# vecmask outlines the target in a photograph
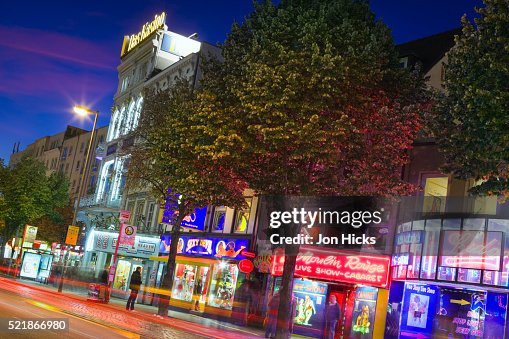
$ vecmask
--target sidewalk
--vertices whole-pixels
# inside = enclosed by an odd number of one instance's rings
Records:
[[[227,339],[250,338],[257,338],[264,337],[264,331],[260,329],[247,328],[191,314],[174,311],[170,311],[167,319],[157,316],[157,307],[140,304],[136,304],[134,313],[125,310],[125,300],[114,298],[110,299],[109,304],[105,304],[87,301],[87,294],[82,290],[70,291],[65,287],[61,296],[73,300],[65,305],[71,307],[71,313],[93,321],[101,321],[123,327],[124,329],[133,331],[139,328],[153,334],[156,332],[162,332],[159,328],[152,326],[157,324],[193,333],[210,338]],[[51,285],[45,285],[34,281],[21,279],[15,280],[11,278],[13,284],[33,286],[31,287],[42,292],[51,293],[53,298],[57,288]],[[62,304],[62,298],[59,298]],[[165,335],[162,337],[169,337]]]

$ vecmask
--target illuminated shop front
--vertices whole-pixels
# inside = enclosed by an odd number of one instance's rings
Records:
[[[230,318],[234,302],[234,296],[240,282],[238,262],[246,257],[240,253],[248,248],[248,240],[240,238],[220,238],[182,235],[179,239],[172,295],[169,306],[201,313],[207,313]],[[160,262],[166,263],[171,241],[171,235],[162,235],[159,257],[150,258]],[[159,265],[157,277],[153,286],[160,287],[165,265]]]
[[[467,217],[416,220],[399,224],[395,240],[395,253],[392,259],[392,280],[389,299],[387,338],[409,338],[419,335],[423,338],[482,338],[486,339],[507,338],[507,312],[509,257],[509,220],[477,217]]]
[[[154,271],[157,267],[156,263],[149,260],[149,257],[156,255],[159,249],[160,243],[160,239],[136,234],[134,247],[129,247],[126,245],[120,245],[118,249],[117,266],[114,277],[112,295],[120,297],[125,297],[128,295],[130,278],[132,274],[138,267],[142,267],[142,286],[146,286],[154,275]],[[97,279],[101,278],[104,270],[109,268],[113,263],[113,258],[118,238],[118,232],[97,231],[93,230],[90,234],[87,240],[85,256],[82,265],[94,271],[94,277]],[[141,300],[145,301],[145,290],[141,295]]]
[[[325,318],[325,307],[331,296],[335,296],[341,311],[341,317],[336,328],[335,338],[379,338],[383,336],[388,292],[390,258],[386,256],[355,252],[340,251],[326,248],[302,246],[297,257],[293,293],[296,299],[296,315],[294,319],[294,333],[315,338],[322,338],[324,334]],[[271,274],[277,277],[283,273],[284,257],[275,255],[271,269]],[[275,278],[274,293],[279,287],[281,278]]]

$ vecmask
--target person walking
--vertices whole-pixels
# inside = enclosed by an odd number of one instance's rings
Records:
[[[194,308],[194,311],[200,311],[200,301],[202,293],[203,286],[202,285],[202,277],[199,277],[197,281],[195,283],[193,297],[193,303],[192,308]]]
[[[142,283],[141,274],[141,267],[137,267],[136,269],[131,276],[129,287],[131,291],[131,292],[126,305],[126,310],[134,310],[134,305],[136,301],[139,290]]]
[[[325,316],[326,324],[325,330],[326,328],[327,336],[324,338],[330,339],[334,339],[337,323],[340,318],[341,313],[339,304],[337,303],[337,299],[335,295],[331,295],[329,300],[330,300],[326,307],[326,312]]]
[[[266,325],[265,338],[274,338],[276,333],[277,323],[278,311],[280,300],[280,295],[278,290],[273,296],[269,302],[268,307],[267,318]]]

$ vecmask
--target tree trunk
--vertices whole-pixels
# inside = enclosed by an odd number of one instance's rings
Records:
[[[180,212],[178,217],[171,233],[171,238],[170,249],[168,255],[168,261],[161,285],[161,289],[163,293],[159,295],[158,315],[167,317],[170,303],[173,286],[177,252],[178,243],[180,238],[180,225],[183,219],[184,214]]]
[[[277,326],[276,335],[276,339],[285,339],[290,338],[291,334],[289,331],[290,322],[293,321],[292,303],[293,295],[293,284],[296,260],[299,249],[299,245],[286,245],[285,250],[285,254],[284,269],[282,277],[282,284],[280,290],[280,302],[278,310]]]

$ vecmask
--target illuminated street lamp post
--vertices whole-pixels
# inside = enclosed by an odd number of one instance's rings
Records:
[[[83,106],[74,106],[73,110],[76,114],[84,117],[90,114],[95,114],[94,118],[93,127],[91,133],[88,147],[85,159],[85,161],[78,188],[77,200],[74,209],[72,223],[71,225],[75,226],[79,207],[86,175],[94,137],[98,115],[99,113],[88,108]],[[65,258],[63,262],[63,266],[61,274],[58,292],[62,292],[64,276],[65,272],[65,264],[68,258]]]

